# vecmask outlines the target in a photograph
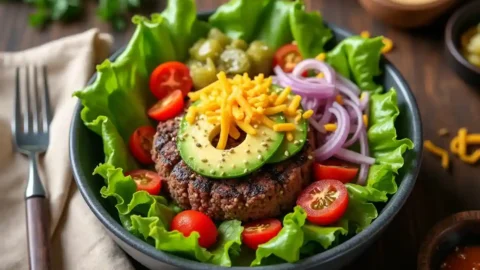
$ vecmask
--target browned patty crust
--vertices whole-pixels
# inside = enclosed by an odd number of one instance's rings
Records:
[[[308,158],[313,148],[309,140],[301,152],[283,162],[265,165],[255,173],[238,179],[211,179],[203,176],[191,170],[181,158],[176,146],[176,139],[180,118],[174,119],[159,123],[153,143],[152,156],[156,164],[157,173],[164,179],[164,184],[173,200],[184,209],[191,209],[201,211],[216,220],[236,219],[245,221],[278,216],[283,212],[291,210],[295,204],[298,196],[303,189],[310,181],[312,160]]]

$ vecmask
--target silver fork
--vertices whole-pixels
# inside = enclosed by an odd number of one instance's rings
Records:
[[[28,157],[30,161],[28,182],[25,193],[26,207],[27,232],[30,269],[39,270],[50,269],[48,233],[48,215],[47,198],[45,190],[39,176],[37,166],[38,156],[46,151],[49,144],[49,125],[51,117],[49,96],[46,66],[40,68],[32,67],[16,68],[15,110],[12,126],[12,132],[17,150]],[[43,82],[43,87],[38,86]],[[33,76],[30,75],[33,70]],[[24,77],[23,81],[20,77]]]

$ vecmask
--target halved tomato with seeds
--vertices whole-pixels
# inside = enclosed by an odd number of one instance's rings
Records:
[[[137,128],[131,136],[129,142],[129,147],[132,154],[137,160],[143,164],[148,165],[154,163],[151,157],[150,152],[152,145],[153,138],[156,131],[154,127],[148,126],[143,126],[138,128]]]
[[[135,170],[125,173],[125,176],[131,176],[137,186],[137,191],[145,191],[152,195],[158,195],[160,192],[162,183],[161,178],[156,172],[151,171],[147,170],[139,169],[140,170]]]
[[[318,225],[329,225],[334,223],[342,217],[346,210],[348,205],[348,193],[343,183],[337,180],[329,179],[328,180],[316,181],[306,188],[301,194],[297,200],[297,205],[301,206],[307,213],[307,220]]]
[[[277,219],[269,218],[271,219],[265,219],[252,222],[248,223],[244,225],[244,230],[242,233],[242,242],[246,244],[249,247],[253,249],[257,249],[259,245],[267,242],[278,234],[282,228],[282,223]]]

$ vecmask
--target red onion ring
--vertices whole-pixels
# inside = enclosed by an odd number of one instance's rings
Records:
[[[350,99],[358,106],[360,105],[360,101],[357,95],[353,92],[343,85],[339,84],[341,85],[336,85],[336,87],[340,93],[344,94],[346,96]]]
[[[365,156],[369,156],[370,155],[369,150],[367,134],[365,129],[362,129],[362,130],[359,137],[360,146],[360,150],[361,154]],[[369,165],[365,164],[361,164],[357,180],[357,184],[361,185],[365,185],[366,184],[369,170]]]
[[[352,151],[348,149],[342,148],[340,148],[335,154],[334,156],[341,159],[352,163],[359,164],[366,164],[371,165],[375,163],[375,159],[371,157],[363,155],[363,154]]]
[[[310,70],[315,70],[323,73],[324,75],[325,80],[329,83],[334,83],[335,73],[335,71],[328,65],[324,62],[314,59],[307,59],[298,63],[293,70],[292,73],[295,76],[300,77],[303,72]]]
[[[317,161],[323,161],[333,156],[342,146],[345,142],[348,136],[348,132],[350,128],[350,120],[347,113],[345,109],[337,103],[334,103],[329,110],[337,119],[337,128],[332,137],[327,141],[320,147],[314,151],[315,156]]]
[[[337,84],[339,84],[339,83],[344,85],[350,90],[356,94],[357,96],[360,95],[361,91],[358,87],[357,85],[356,85],[350,80],[342,76],[341,74],[337,73],[336,76]]]
[[[351,138],[347,140],[343,146],[348,147],[352,145],[356,142],[363,127],[364,127],[363,122],[363,118],[362,113],[359,107],[351,101],[349,100],[344,100],[344,104],[352,108],[354,113],[357,119],[357,126],[356,130]]]
[[[323,99],[331,97],[335,92],[334,88],[335,88],[333,84],[325,83],[321,84],[317,83],[309,83],[288,74],[283,71],[280,66],[277,65],[274,69],[274,71],[277,76],[278,81],[281,86],[285,87],[290,86],[293,92],[300,95],[304,97],[313,97],[319,99]]]

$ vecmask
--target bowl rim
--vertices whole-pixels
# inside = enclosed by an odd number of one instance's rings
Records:
[[[480,12],[480,2],[473,1],[465,5],[455,12],[449,19],[446,26],[445,31],[445,37],[444,41],[446,45],[449,52],[451,53],[455,60],[461,64],[469,70],[479,75],[480,77],[480,67],[477,67],[468,61],[466,59],[460,52],[459,48],[454,44],[456,43],[453,37],[453,27],[465,13],[469,12],[473,6],[478,6]],[[478,22],[480,24],[480,18]]]
[[[301,267],[301,269],[309,268],[319,260],[326,264],[355,250],[363,243],[379,235],[386,224],[390,223],[405,203],[414,186],[420,170],[423,152],[423,138],[422,123],[417,103],[412,91],[398,69],[388,60],[382,56],[382,60],[385,67],[385,71],[390,70],[394,77],[404,87],[396,90],[404,92],[405,102],[412,109],[413,129],[413,138],[411,138],[415,145],[412,151],[416,155],[411,158],[414,162],[410,171],[406,172],[396,193],[391,197],[377,217],[367,228],[344,242],[332,248],[294,263],[285,263],[273,265],[254,267],[260,270],[283,270]],[[106,210],[88,185],[86,180],[87,174],[80,170],[80,160],[78,152],[75,147],[77,136],[76,131],[80,125],[84,125],[80,117],[82,106],[81,101],[77,101],[70,129],[69,142],[70,157],[74,178],[82,196],[91,210],[104,226],[108,230],[116,237],[137,251],[157,260],[171,265],[185,269],[225,269],[242,270],[251,269],[251,267],[241,266],[224,267],[190,260],[179,256],[158,250],[153,246],[130,233],[119,224]],[[325,22],[335,33],[347,37],[354,34],[333,24]],[[125,47],[124,46],[112,55],[109,59],[113,61],[118,57]],[[207,16],[214,11],[197,12],[197,16]],[[96,72],[86,85],[92,84],[96,78]]]
[[[429,231],[422,244],[419,250],[419,254],[417,260],[417,269],[422,270],[428,270],[432,269],[431,261],[433,257],[437,251],[437,247],[440,242],[446,236],[452,233],[454,233],[462,229],[462,225],[466,224],[471,222],[480,225],[480,210],[473,210],[469,211],[464,211],[453,214],[445,218],[439,222],[435,224],[433,228]]]
[[[452,3],[456,0],[434,0],[434,1],[421,4],[404,4],[388,0],[369,0],[383,6],[403,11],[423,11],[427,10],[441,7],[446,4]]]

